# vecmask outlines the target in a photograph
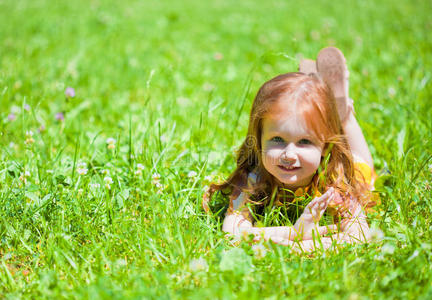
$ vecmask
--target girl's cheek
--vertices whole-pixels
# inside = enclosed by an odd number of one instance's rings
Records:
[[[322,157],[320,156],[324,153],[322,153],[321,149],[317,148],[311,148],[304,152],[308,154],[307,155],[315,157]]]
[[[268,157],[276,158],[279,157],[280,153],[280,151],[275,149],[266,149],[265,155]]]
[[[272,150],[268,149],[264,149],[263,156],[263,160],[264,160],[266,165],[272,165],[277,164],[280,155],[280,151],[273,149]]]

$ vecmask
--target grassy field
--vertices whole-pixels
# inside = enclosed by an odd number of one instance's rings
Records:
[[[307,298],[311,297],[353,299],[382,298],[432,298],[432,201],[431,192],[432,162],[431,55],[432,5],[430,1],[274,1],[128,1],[97,1],[0,0],[0,146],[0,298],[85,298],[98,299],[151,298],[170,299],[195,298],[248,299]],[[370,223],[384,232],[383,241],[310,256],[291,255],[288,248],[266,244],[267,253],[262,259],[247,242],[234,248],[221,231],[220,217],[205,215],[200,207],[202,191],[211,181],[224,179],[235,166],[234,152],[245,136],[252,99],[261,83],[278,74],[296,70],[300,56],[314,58],[320,49],[333,44],[345,52],[351,75],[350,93],[355,102],[357,116],[370,145],[377,171],[388,169],[390,173],[379,187],[383,204]]]

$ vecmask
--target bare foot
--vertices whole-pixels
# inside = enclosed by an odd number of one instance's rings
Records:
[[[346,65],[346,61],[344,56],[340,50],[334,47],[328,47],[321,50],[318,55],[316,64],[317,66],[318,73],[326,84],[329,86],[333,93],[336,101],[337,108],[341,121],[345,120],[348,114],[351,103],[348,95],[348,91],[349,81],[348,83],[349,73]]]

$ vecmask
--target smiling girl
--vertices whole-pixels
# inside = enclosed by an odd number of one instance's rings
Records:
[[[334,241],[352,243],[368,241],[369,235],[369,227],[366,219],[365,208],[372,205],[370,198],[374,175],[372,159],[362,132],[354,116],[352,102],[348,95],[348,73],[343,55],[338,49],[330,47],[324,49],[319,53],[316,63],[312,61],[301,61],[300,72],[282,74],[268,81],[259,89],[252,106],[247,136],[239,149],[237,159],[237,167],[224,183],[210,185],[207,201],[218,190],[229,197],[230,202],[228,211],[223,223],[223,230],[234,236],[253,234],[256,240],[263,238],[280,244],[287,245],[306,251],[312,251],[317,246],[315,237],[320,237],[320,244],[326,248],[330,247]],[[265,227],[254,227],[254,217],[256,211],[263,208],[290,207],[300,198],[312,199],[304,208],[303,212],[292,220],[293,226]],[[319,227],[319,222],[325,211],[333,217],[334,223]],[[206,200],[203,208],[208,209]]]

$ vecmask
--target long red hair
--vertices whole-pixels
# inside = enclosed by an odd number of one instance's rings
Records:
[[[263,120],[274,104],[278,101],[289,101],[296,108],[296,112],[302,115],[308,127],[318,140],[325,144],[321,164],[311,182],[319,192],[324,193],[329,187],[334,187],[344,203],[340,211],[348,209],[350,200],[354,198],[358,200],[362,206],[367,206],[368,187],[357,175],[354,167],[353,158],[339,118],[334,97],[330,89],[317,75],[294,72],[280,75],[264,83],[255,97],[251,111],[247,136],[237,152],[237,166],[227,180],[220,184],[211,184],[203,202],[203,207],[208,210],[207,203],[215,191],[220,191],[231,199],[235,199],[242,192],[246,192],[250,195],[267,200],[261,201],[263,205],[267,204],[270,197],[280,186],[274,177],[264,168],[261,155],[262,150],[261,139]],[[248,175],[253,172],[257,175],[257,182],[252,186],[248,185]]]

